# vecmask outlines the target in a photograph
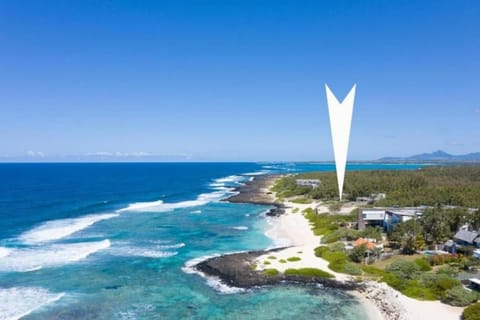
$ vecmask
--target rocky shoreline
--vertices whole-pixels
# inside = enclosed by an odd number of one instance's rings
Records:
[[[275,275],[269,275],[255,269],[256,258],[268,254],[272,254],[286,247],[267,250],[262,250],[222,255],[204,260],[193,266],[193,268],[206,276],[215,277],[228,286],[245,289],[288,284],[305,285],[321,285],[327,288],[342,290],[356,296],[364,303],[374,306],[381,315],[382,319],[393,320],[406,320],[404,309],[395,296],[395,292],[385,284],[373,282],[364,282],[358,283],[353,280],[341,281],[337,279],[331,279],[315,277],[307,277],[281,274]],[[274,206],[266,215],[277,216],[284,214],[286,207],[281,203],[276,202],[275,196],[269,189],[274,182],[283,176],[280,175],[257,176],[246,184],[236,188],[237,194],[223,200],[234,203],[249,203]],[[374,311],[373,319],[380,318]]]
[[[336,280],[314,277],[307,277],[287,275],[282,274],[276,275],[267,275],[259,271],[255,271],[252,267],[255,263],[255,259],[259,256],[276,252],[285,248],[275,248],[277,249],[255,251],[239,253],[229,254],[211,258],[201,262],[193,267],[197,270],[209,276],[218,277],[223,283],[233,287],[243,288],[248,289],[263,286],[269,286],[288,283],[316,285],[320,284],[326,287],[344,290],[359,290],[359,285],[352,281],[341,282]]]
[[[237,194],[222,200],[233,203],[249,203],[254,204],[274,206],[276,208],[273,208],[266,213],[269,216],[277,216],[282,214],[285,212],[283,204],[277,202],[273,194],[269,189],[274,184],[276,180],[280,179],[283,175],[265,175],[263,176],[255,176],[253,180],[243,185],[238,187],[234,190]]]

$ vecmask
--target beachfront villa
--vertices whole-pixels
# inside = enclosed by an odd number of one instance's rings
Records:
[[[297,186],[304,186],[314,188],[318,187],[320,184],[321,183],[319,179],[296,179],[296,182]]]
[[[422,213],[419,208],[362,208],[359,209],[358,222],[358,229],[361,230],[365,229],[367,226],[380,227],[387,231],[392,230],[395,225],[399,223],[407,221],[411,219],[415,219],[422,215]]]
[[[478,248],[480,248],[480,235],[478,232],[474,231],[463,230],[459,230],[455,235],[454,238],[455,243],[460,246],[470,246]]]

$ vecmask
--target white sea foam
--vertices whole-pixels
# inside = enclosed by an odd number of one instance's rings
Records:
[[[185,247],[185,243],[181,242],[183,243],[172,244],[170,245],[166,244],[168,245],[162,245],[158,246],[159,248],[166,249],[178,249],[184,247]]]
[[[245,173],[242,175],[247,176],[254,176],[263,175],[267,174],[271,172],[270,170],[259,170],[261,171],[253,172]]]
[[[11,288],[0,288],[0,320],[14,320],[19,319],[29,314],[35,310],[60,299],[64,296],[64,293],[52,293],[45,289],[33,287],[15,287]]]
[[[229,186],[229,184],[241,184],[241,182],[245,180],[245,177],[233,175],[227,177],[219,178],[214,180],[209,185],[214,191],[207,193],[202,193],[194,200],[181,201],[172,203],[166,203],[161,200],[146,202],[138,202],[129,204],[127,207],[117,210],[117,212],[133,211],[138,212],[168,212],[177,209],[201,206],[211,202],[219,201],[230,195],[236,194],[233,187]],[[192,211],[192,213],[202,213],[197,211]]]
[[[183,201],[172,203],[164,203],[163,201],[141,202],[130,204],[128,207],[118,210],[118,212],[128,211],[145,212],[165,212],[172,211],[176,209],[186,208],[193,207],[201,206],[214,201],[218,201],[224,198],[228,193],[228,191],[213,191],[215,192],[200,194],[196,200],[191,200]]]
[[[78,261],[86,258],[90,255],[98,251],[106,249],[111,245],[109,239],[101,241],[66,244],[55,244],[47,246],[22,248],[11,248],[10,252],[7,256],[0,259],[0,271],[13,272],[27,272],[36,270],[47,267],[59,266]]]
[[[178,252],[166,251],[161,251],[152,249],[137,247],[121,247],[123,248],[113,249],[110,252],[114,255],[128,257],[135,257],[158,258],[166,258],[174,256],[178,254]]]
[[[11,250],[9,248],[1,247],[0,248],[0,258],[1,258],[5,257],[9,255]]]
[[[131,257],[163,258],[167,258],[179,254],[175,251],[166,251],[173,249],[179,249],[185,246],[185,243],[167,244],[163,241],[153,246],[134,245],[127,242],[120,242],[115,244],[109,251],[110,254],[118,256]]]
[[[19,238],[23,242],[31,244],[46,242],[61,239],[86,228],[100,221],[109,219],[119,216],[115,212],[110,214],[103,214],[89,215],[77,218],[72,218],[48,221],[20,235]]]
[[[232,227],[232,229],[239,230],[241,231],[248,230],[248,227],[246,226],[234,226],[236,227]]]
[[[224,294],[232,294],[236,293],[245,292],[246,289],[230,286],[224,283],[217,277],[212,276],[208,276],[204,273],[194,268],[198,264],[208,259],[220,256],[220,254],[215,254],[211,255],[208,255],[192,259],[187,261],[182,269],[182,271],[188,274],[195,274],[199,275],[205,279],[206,279],[206,284],[208,285],[217,291]]]
[[[200,214],[203,212],[200,210],[195,210],[190,212],[192,214]]]

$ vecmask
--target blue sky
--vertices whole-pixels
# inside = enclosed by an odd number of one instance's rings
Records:
[[[364,160],[390,155],[401,156],[441,149],[454,154],[480,151],[480,1],[180,1],[0,1],[0,161],[142,160],[239,161],[307,160],[332,160],[333,156],[324,84],[328,84],[340,100],[357,82],[357,92],[352,123],[349,159]]]

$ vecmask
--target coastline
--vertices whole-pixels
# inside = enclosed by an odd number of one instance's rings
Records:
[[[264,234],[272,239],[276,247],[271,249],[223,255],[205,260],[193,267],[205,275],[216,277],[230,287],[249,288],[260,286],[278,285],[284,283],[311,284],[320,284],[324,286],[344,290],[358,300],[370,320],[424,320],[426,315],[430,318],[438,320],[460,320],[463,308],[449,306],[438,301],[422,301],[409,298],[385,284],[369,281],[357,283],[352,276],[335,272],[329,269],[327,261],[314,255],[314,249],[320,245],[321,237],[314,235],[309,222],[301,213],[304,209],[314,207],[319,212],[329,212],[329,208],[320,201],[308,204],[300,204],[289,201],[277,204],[275,194],[268,189],[282,176],[258,176],[245,185],[237,189],[238,194],[223,201],[263,204],[276,206],[266,215],[270,226]],[[333,279],[324,279],[284,275],[283,272],[289,268],[316,268],[333,275]],[[274,276],[263,275],[263,270],[271,268],[277,269],[281,274]],[[296,261],[287,261],[293,257],[301,258]],[[356,207],[348,207],[349,212]]]

